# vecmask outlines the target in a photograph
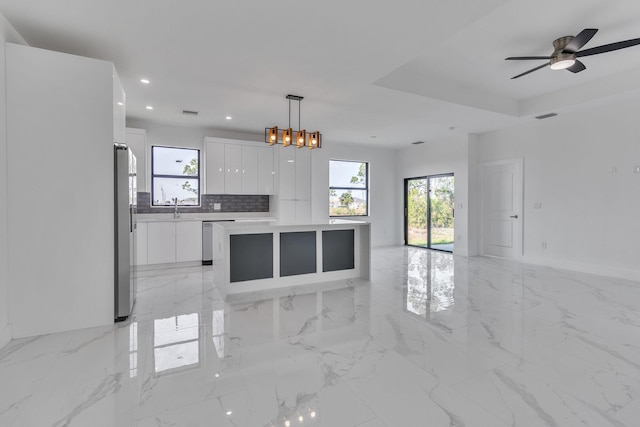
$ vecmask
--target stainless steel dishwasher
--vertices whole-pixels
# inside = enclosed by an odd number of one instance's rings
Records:
[[[213,257],[213,222],[231,222],[235,220],[213,220],[211,221],[202,221],[202,265],[212,265]]]

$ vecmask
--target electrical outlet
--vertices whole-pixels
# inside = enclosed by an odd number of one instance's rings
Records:
[[[542,207],[542,203],[540,202],[535,202],[534,205],[534,209],[541,209]]]
[[[541,245],[542,249],[546,249],[547,247],[547,243],[548,242],[545,241],[541,242]]]
[[[221,203],[214,203],[213,205],[214,211],[220,211],[221,209]]]
[[[618,172],[616,167],[610,167],[609,170],[610,174],[613,175],[617,175],[617,171]]]

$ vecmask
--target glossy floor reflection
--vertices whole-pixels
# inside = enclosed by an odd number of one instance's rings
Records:
[[[248,294],[224,302],[215,288],[211,267],[159,270],[142,274],[134,319],[117,325],[13,341],[0,352],[0,425],[5,426],[407,426],[636,426],[640,417],[640,283],[483,258],[460,258],[446,253],[415,248],[374,249],[372,282],[346,281]]]

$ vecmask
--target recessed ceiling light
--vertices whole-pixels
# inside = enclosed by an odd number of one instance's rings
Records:
[[[146,109],[149,110],[153,110],[153,106],[148,106],[150,105],[146,106]]]
[[[117,102],[117,105],[122,106],[125,104],[121,102]]]
[[[232,411],[227,411],[226,414],[227,415],[229,416],[232,415]]]
[[[144,84],[150,84],[150,80],[146,79],[147,78],[144,78],[140,79],[140,82]]]
[[[227,119],[225,120],[232,120],[232,118],[233,117],[229,116],[224,117]]]

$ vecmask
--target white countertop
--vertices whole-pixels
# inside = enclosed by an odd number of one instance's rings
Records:
[[[267,212],[263,213],[257,212],[242,212],[238,213],[230,212],[228,213],[181,213],[178,218],[174,218],[173,213],[149,214],[137,214],[136,218],[137,222],[162,222],[171,221],[175,222],[190,221],[214,221],[219,220],[221,221],[230,220],[264,222],[271,221],[277,221],[277,218],[272,216]]]
[[[216,225],[230,231],[253,230],[260,228],[264,229],[275,228],[298,229],[321,228],[335,228],[347,226],[355,226],[370,225],[370,222],[357,220],[335,219],[331,219],[326,221],[320,221],[307,224],[282,224],[277,221],[259,221],[243,220],[232,222],[221,222]]]

